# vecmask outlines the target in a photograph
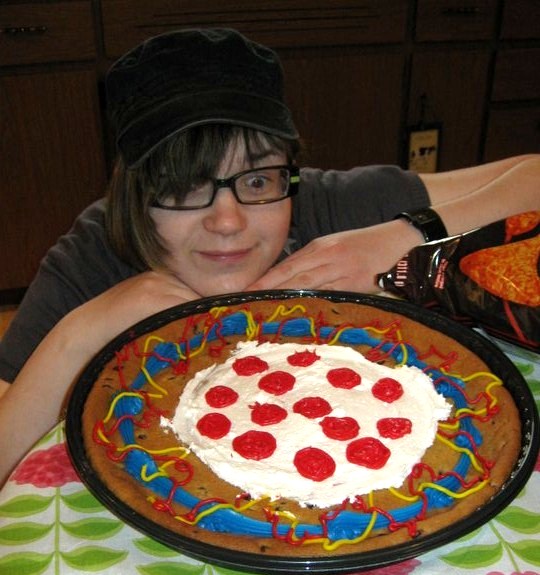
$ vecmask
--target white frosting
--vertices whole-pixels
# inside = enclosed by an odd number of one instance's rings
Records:
[[[173,419],[162,421],[163,427],[171,427],[182,442],[186,445],[220,477],[256,498],[266,496],[273,499],[283,497],[295,500],[302,505],[330,506],[373,490],[399,486],[433,443],[439,421],[448,417],[451,407],[444,397],[436,392],[431,379],[417,368],[405,366],[394,369],[370,362],[352,348],[333,345],[309,345],[244,342],[238,344],[232,355],[225,363],[212,366],[198,373],[186,385]],[[364,437],[377,438],[392,451],[382,469],[370,469],[347,460],[346,449],[351,440],[344,441],[327,438],[320,424],[322,418],[310,419],[293,411],[292,407],[298,400],[315,396],[324,398],[332,407],[331,417],[353,417],[361,427],[356,439]],[[293,462],[296,451],[306,447],[316,447],[331,455],[336,465],[335,474],[321,481],[306,478],[299,474]],[[271,456],[261,460],[246,459],[232,448],[233,438],[251,430],[266,431],[276,438],[277,447]],[[220,440],[211,439],[198,432],[197,423],[206,413],[223,413],[233,423],[230,431]],[[281,370],[291,373],[296,379],[293,389],[282,395],[271,394],[259,389],[258,382],[265,373]],[[250,406],[271,403],[285,408],[289,414],[278,424],[261,426],[252,422]],[[377,421],[382,418],[408,418],[412,424],[411,432],[397,439],[382,438],[377,428]],[[398,400],[388,403],[374,397],[371,391],[375,382],[384,377],[390,377],[400,382],[404,393]],[[239,399],[232,405],[222,408],[211,408],[206,402],[205,393],[216,385],[227,386],[239,393]],[[361,377],[361,383],[351,389],[336,388],[325,377],[330,368],[353,368]],[[264,359],[270,367],[267,372],[246,376],[238,376],[232,368],[233,361],[249,356]],[[306,350],[313,351],[321,358],[309,367],[292,367],[285,358]]]

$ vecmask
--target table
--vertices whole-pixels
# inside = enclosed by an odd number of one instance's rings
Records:
[[[69,574],[96,572],[105,574],[178,575],[233,575],[241,572],[203,563],[172,550],[133,529],[104,508],[87,490],[76,474],[67,455],[63,423],[60,423],[36,444],[22,461],[0,493],[0,575]],[[402,563],[366,572],[387,575],[540,575],[540,457],[531,478],[516,499],[491,521],[464,538]],[[503,349],[525,377],[534,395],[537,407],[540,403],[540,356],[502,344]]]

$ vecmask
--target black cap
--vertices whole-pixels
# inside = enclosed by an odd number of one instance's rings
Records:
[[[194,126],[211,123],[224,123],[248,127],[288,139],[296,139],[298,135],[289,110],[284,102],[283,87],[283,71],[277,54],[269,48],[253,42],[233,29],[184,29],[151,38],[121,57],[109,70],[106,80],[108,107],[119,151],[129,168],[139,164],[160,144],[170,136]]]

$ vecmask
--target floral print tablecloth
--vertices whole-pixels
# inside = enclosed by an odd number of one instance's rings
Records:
[[[241,572],[209,564],[187,557],[160,544],[131,528],[108,511],[88,492],[73,469],[66,451],[64,428],[61,423],[44,437],[24,459],[0,493],[0,575],[76,574],[84,573],[160,575],[233,575]],[[485,575],[540,575],[540,459],[527,485],[513,502],[491,521],[464,538],[407,561],[364,573],[376,573],[380,575],[449,575],[454,574]],[[507,353],[526,379],[539,407],[540,401],[540,357],[531,353],[514,354],[506,348]]]

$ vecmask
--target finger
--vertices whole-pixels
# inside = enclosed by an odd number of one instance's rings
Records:
[[[269,289],[284,289],[284,286],[294,289],[309,288],[314,288],[322,282],[332,281],[331,270],[330,266],[319,266],[304,270],[295,268],[291,266],[283,267],[279,269],[273,268],[248,288],[252,290]]]
[[[337,277],[331,276],[325,277],[323,273],[319,274],[310,275],[306,274],[300,274],[280,284],[275,286],[275,289],[309,289],[353,291],[359,291],[355,288],[359,283],[351,277],[347,276]]]

